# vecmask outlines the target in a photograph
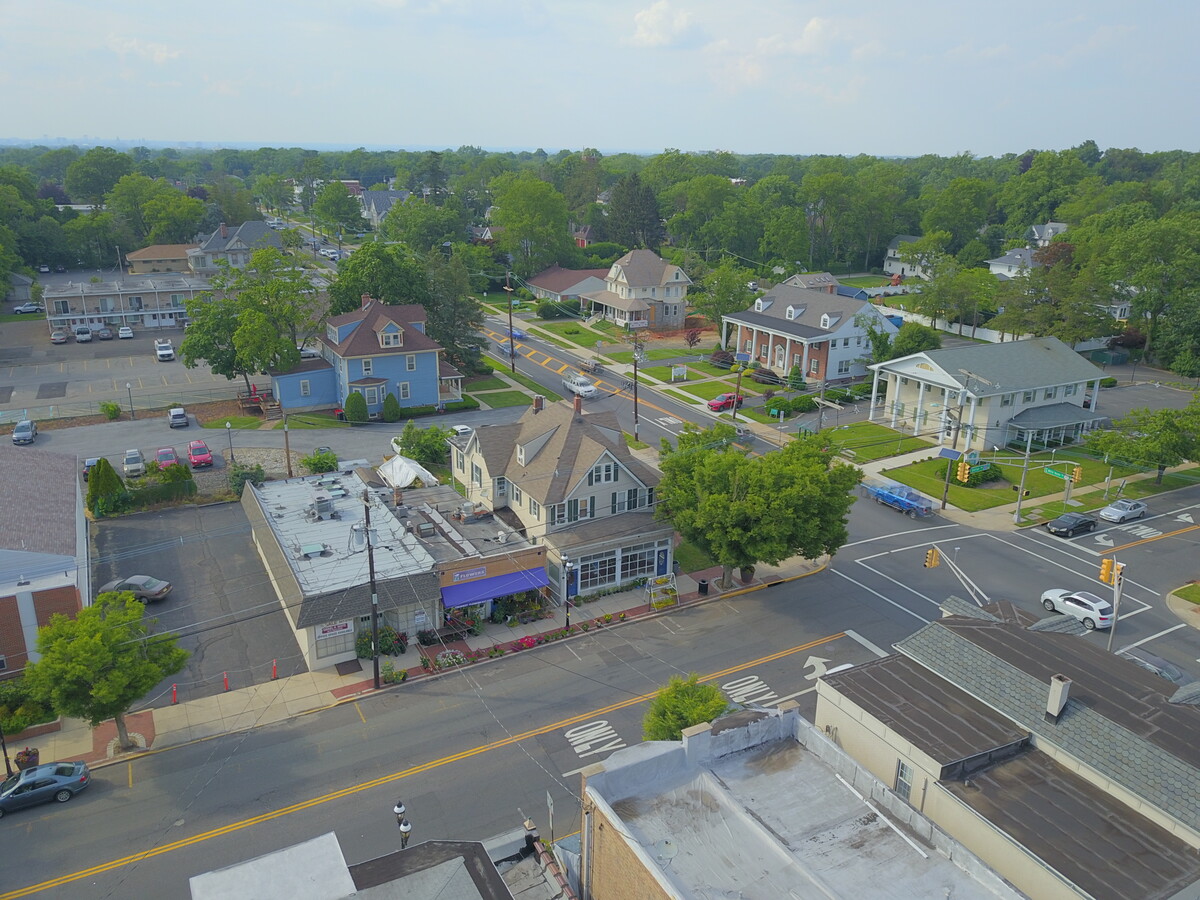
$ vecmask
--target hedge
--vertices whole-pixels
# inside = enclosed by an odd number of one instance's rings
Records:
[[[177,482],[146,484],[130,491],[130,502],[133,507],[143,507],[162,502],[169,502],[183,500],[194,496],[198,490],[194,480],[189,480]]]

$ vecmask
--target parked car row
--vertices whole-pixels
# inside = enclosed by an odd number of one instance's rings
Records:
[[[1065,513],[1046,523],[1047,530],[1053,535],[1070,538],[1079,534],[1092,532],[1097,528],[1101,519],[1107,522],[1118,523],[1144,518],[1149,512],[1147,504],[1141,500],[1119,499],[1099,511],[1096,515],[1072,512]]]
[[[72,337],[76,343],[85,343],[90,342],[94,339],[104,341],[111,340],[115,337],[122,339],[130,339],[134,337],[133,329],[129,326],[121,326],[114,332],[112,328],[105,326],[92,327],[83,325],[76,325],[69,332],[60,328],[52,331],[50,335],[50,341],[54,344],[66,344]]]

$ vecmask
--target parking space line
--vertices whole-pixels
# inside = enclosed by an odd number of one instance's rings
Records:
[[[889,655],[889,654],[867,639],[860,635],[855,631],[847,629],[844,633],[850,638],[881,658]]]
[[[365,716],[358,701],[355,701],[353,705],[361,720],[363,724],[366,724]]]

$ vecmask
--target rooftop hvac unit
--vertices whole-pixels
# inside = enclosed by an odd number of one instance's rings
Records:
[[[327,491],[316,491],[314,495],[314,507],[317,517],[321,519],[331,518],[334,510],[334,505],[332,496]]]
[[[459,512],[460,516],[465,519],[469,517],[473,514],[474,504],[468,500],[464,502],[460,503]]]
[[[497,535],[496,539],[498,543],[503,544],[507,541],[509,535],[508,531],[500,530]]]
[[[426,522],[422,522],[417,525],[418,534],[422,538],[431,538],[435,536],[436,532],[436,528],[433,523]]]

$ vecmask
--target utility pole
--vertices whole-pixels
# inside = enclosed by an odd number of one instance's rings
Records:
[[[1014,524],[1020,525],[1022,503],[1025,491],[1026,478],[1029,467],[1033,430],[1027,431],[1027,445],[1025,451],[1020,484],[1017,493],[1017,501],[1013,519]]]
[[[635,441],[639,441],[639,413],[638,390],[638,368],[642,351],[642,343],[641,343],[639,334],[636,330],[633,335],[633,389],[634,437]]]
[[[287,476],[290,479],[293,475],[293,470],[292,461],[290,455],[289,428],[288,430],[287,414],[285,412],[283,425],[285,449],[285,457]]]
[[[962,413],[969,391],[972,377],[978,382],[998,389],[998,384],[994,384],[967,370],[961,368],[959,372],[965,376],[962,389],[959,393],[959,402],[954,416],[953,431],[952,451],[957,452],[958,439],[962,429]],[[947,459],[947,469],[940,509],[946,509],[948,504],[948,495],[950,483],[951,467],[953,460]]]
[[[380,675],[379,648],[378,603],[377,588],[373,552],[373,544],[371,536],[370,509],[370,499],[368,490],[364,487],[363,494],[363,500],[365,511],[365,538],[367,543],[369,582],[371,599],[372,631],[372,650],[374,687],[377,691],[381,686]]]
[[[510,285],[509,281],[511,272],[506,270],[506,282],[504,288],[506,300],[508,323],[509,353],[510,371],[515,374],[515,339],[513,336],[513,324],[512,313],[513,289]]]

